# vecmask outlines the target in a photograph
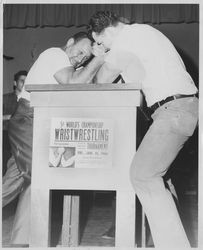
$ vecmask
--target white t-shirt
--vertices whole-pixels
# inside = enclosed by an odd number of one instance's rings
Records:
[[[71,66],[68,56],[62,49],[58,48],[49,48],[40,54],[38,58],[33,65],[30,70],[27,76],[25,81],[25,85],[32,84],[58,84],[54,76],[55,73],[60,70],[66,67]],[[23,90],[20,97],[30,100],[30,95],[27,91]]]
[[[171,95],[180,94],[185,94],[187,95],[196,93],[197,89],[191,77],[186,70],[184,63],[173,45],[166,36],[164,36],[161,32],[150,26],[145,24],[135,24],[131,25],[125,25],[113,42],[111,50],[105,60],[110,63],[116,68],[122,70],[121,74],[126,83],[135,83],[140,82],[142,85],[142,90],[145,95],[148,107],[152,105],[156,102],[164,99]]]

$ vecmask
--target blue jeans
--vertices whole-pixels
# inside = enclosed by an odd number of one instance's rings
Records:
[[[165,174],[188,138],[192,135],[197,125],[198,119],[198,99],[195,97],[189,97],[171,101],[158,108],[152,116],[153,122],[142,141],[134,157],[131,165],[130,174],[131,181],[135,191],[140,201],[148,219],[155,247],[188,247],[190,246],[173,199],[171,193],[166,189],[162,178]]]

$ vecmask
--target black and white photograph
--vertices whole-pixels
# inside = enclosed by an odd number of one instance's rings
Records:
[[[203,137],[201,125],[202,111],[201,95],[202,65],[202,1],[107,1],[26,1],[2,0],[0,4],[1,18],[0,22],[1,80],[1,168],[2,172],[1,185],[1,233],[0,242],[2,248],[35,248],[64,247],[71,250],[131,250],[136,248],[181,249],[203,249],[202,180],[203,176],[202,163],[202,143]]]

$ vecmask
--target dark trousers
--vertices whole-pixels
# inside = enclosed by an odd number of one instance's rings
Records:
[[[12,231],[11,243],[16,244],[29,244],[29,240],[30,204],[30,185],[31,181],[32,153],[33,129],[33,108],[30,107],[30,102],[26,100],[21,98],[18,103],[16,111],[9,121],[8,133],[11,146],[12,155],[13,155],[7,164],[8,168],[3,180],[3,189],[2,202],[4,206],[14,199],[20,193],[19,201]]]
[[[16,162],[18,168],[24,177],[26,181],[30,182],[31,173],[32,159],[32,151],[33,129],[33,109],[34,108],[30,107],[30,102],[25,99],[21,98],[18,103],[17,109],[13,116],[11,118],[9,122],[8,133],[11,146],[11,150]]]

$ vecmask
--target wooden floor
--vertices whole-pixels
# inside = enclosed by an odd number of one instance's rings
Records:
[[[86,209],[87,210],[83,210],[83,218],[81,222],[81,229],[80,246],[101,246],[110,247],[115,245],[114,239],[103,239],[102,234],[110,227],[111,223],[111,216],[112,212],[111,207],[112,195],[107,195],[105,198],[102,194],[97,194],[96,198],[93,202],[87,199],[85,203],[83,204]],[[181,201],[181,213],[185,228],[192,247],[197,247],[197,229],[198,225],[197,216],[198,218],[197,209],[198,205],[197,198],[197,194],[195,190],[191,192],[186,192]],[[10,242],[10,237],[12,225],[16,207],[17,201],[14,201],[3,209],[2,237],[2,247],[11,247]],[[52,246],[54,247],[60,244],[60,236],[61,220],[59,214],[60,213],[56,213],[52,225]]]

